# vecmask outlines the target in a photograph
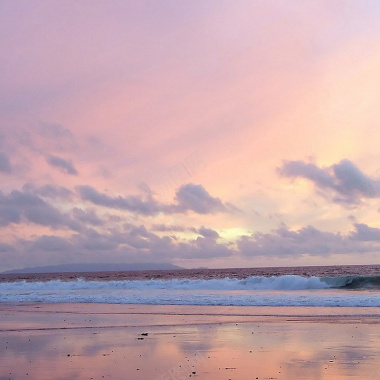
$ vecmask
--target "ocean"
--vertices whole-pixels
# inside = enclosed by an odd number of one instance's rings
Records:
[[[262,306],[333,307],[380,307],[380,265],[356,265],[352,266],[325,266],[215,269],[197,269],[119,272],[32,274],[0,274],[0,303],[94,303],[117,304],[180,305]]]

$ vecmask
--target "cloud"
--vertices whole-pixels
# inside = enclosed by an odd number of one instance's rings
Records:
[[[113,235],[102,234],[93,229],[87,229],[85,232],[74,236],[73,241],[78,250],[93,251],[110,251],[118,249],[119,242],[111,237]]]
[[[7,173],[11,173],[11,166],[10,162],[8,158],[4,153],[0,152],[0,172]]]
[[[233,209],[233,205],[225,204],[218,198],[213,197],[206,191],[202,185],[186,184],[177,189],[175,198],[178,203],[172,204],[163,204],[154,199],[151,192],[144,191],[145,195],[144,199],[139,196],[119,196],[113,197],[99,192],[91,186],[87,185],[83,186],[78,186],[77,189],[82,199],[97,205],[122,210],[126,210],[140,214],[147,215],[154,215],[161,212],[167,214],[180,213],[184,213],[188,211],[192,211],[199,214],[210,214],[220,212],[226,212]]]
[[[172,225],[158,224],[154,224],[151,229],[152,231],[163,232],[183,232],[187,231],[187,228],[177,225]]]
[[[75,150],[78,146],[75,137],[70,129],[66,128],[59,124],[53,123],[41,123],[38,127],[43,137],[47,140],[54,142],[56,149],[60,151]]]
[[[78,145],[75,137],[71,130],[56,123],[40,123],[33,126],[34,133],[30,135],[29,131],[23,131],[23,142],[33,149],[42,152],[53,150],[55,151],[62,152],[74,151],[78,149]]]
[[[309,255],[326,257],[333,254],[342,254],[372,252],[376,252],[380,251],[380,247],[377,243],[380,239],[380,229],[371,228],[363,224],[354,224],[355,230],[346,235],[338,233],[327,232],[321,231],[311,226],[307,226],[296,231],[292,231],[285,227],[274,230],[269,233],[256,233],[249,236],[241,236],[237,243],[240,252],[246,256],[271,256],[276,257]],[[372,244],[367,244],[364,242],[372,242]]]
[[[349,160],[345,159],[329,167],[319,167],[314,164],[301,161],[284,161],[282,166],[278,169],[278,173],[282,176],[292,178],[298,177],[307,179],[314,183],[319,189],[325,191],[324,195],[327,196],[326,190],[332,192],[332,202],[350,205],[360,203],[362,199],[380,197],[380,180],[369,177],[365,174]]]
[[[219,236],[219,235],[215,230],[208,228],[204,228],[206,227],[202,226],[198,229],[198,233],[204,237],[209,238],[217,239]]]
[[[180,187],[176,193],[176,199],[178,203],[174,208],[179,212],[182,212],[190,210],[195,212],[199,214],[210,214],[219,212],[223,212],[227,211],[226,205],[218,198],[213,197],[206,191],[202,185],[197,185],[189,183],[184,185]]]
[[[180,243],[178,247],[178,256],[182,258],[192,259],[197,258],[207,259],[221,257],[228,257],[236,254],[235,248],[231,248],[229,244],[225,242],[217,242],[219,235],[216,231],[202,226],[198,229],[198,233],[202,236],[198,236],[196,239],[190,240],[184,243]]]
[[[71,245],[68,241],[67,239],[57,236],[51,236],[43,235],[35,240],[31,248],[32,250],[43,251],[66,251],[70,249]]]
[[[10,245],[5,243],[1,243],[0,241],[0,252],[10,252],[14,250],[14,248]]]
[[[95,226],[99,226],[104,224],[103,220],[99,218],[94,209],[86,210],[80,209],[82,208],[75,207],[72,212],[75,219],[86,224],[94,225]]]
[[[137,249],[141,249],[149,252],[153,254],[158,254],[166,256],[170,256],[175,247],[172,243],[172,238],[168,236],[161,237],[149,231],[143,226],[132,227],[130,231],[126,235],[124,243],[132,247]]]
[[[360,171],[351,161],[347,160],[342,160],[341,162],[332,166],[334,173],[336,180],[337,178],[336,189],[337,191],[344,196],[348,196],[353,198],[362,196],[363,197],[371,198],[379,196],[378,181],[371,178]]]
[[[72,163],[72,162],[56,156],[55,156],[50,155],[46,157],[46,160],[51,166],[56,167],[60,169],[64,172],[71,175],[78,175],[78,172]]]
[[[22,188],[22,190],[40,196],[44,198],[55,199],[62,199],[67,200],[71,198],[73,194],[72,191],[62,186],[57,186],[48,184],[40,187],[38,187],[31,183],[26,183]]]
[[[306,163],[302,161],[284,161],[282,167],[278,169],[278,173],[283,176],[290,177],[302,177],[310,180],[320,187],[327,187],[334,188],[334,180],[331,175],[327,170],[318,168],[316,165],[310,163]]]
[[[24,191],[14,190],[7,194],[0,192],[0,226],[6,226],[13,223],[20,223],[24,221],[44,226],[48,226],[52,228],[67,227],[76,231],[81,229],[81,226],[67,215],[62,213],[43,199],[35,194]]]
[[[380,241],[380,229],[371,227],[365,224],[356,223],[354,225],[356,229],[356,231],[351,234],[351,238],[354,240],[365,241]]]
[[[80,233],[75,233],[64,238],[56,235],[44,235],[28,240],[19,241],[19,246],[22,250],[34,253],[35,264],[53,264],[65,262],[77,262],[80,255],[80,261],[95,262],[106,254],[109,262],[123,262],[127,261],[148,262],[158,262],[164,260],[171,260],[175,258],[211,258],[231,256],[235,251],[231,249],[223,242],[217,242],[218,236],[216,232],[203,226],[193,231],[204,234],[193,239],[185,240],[169,236],[159,236],[142,225],[129,225],[126,229],[122,230],[111,229],[100,232],[92,228],[83,229]],[[16,246],[12,248],[17,252],[19,251]]]
[[[284,227],[279,228],[268,233],[257,232],[249,236],[240,236],[235,243],[222,239],[215,230],[203,226],[193,229],[199,236],[192,238],[188,238],[172,236],[159,236],[142,225],[126,225],[124,229],[112,229],[99,231],[92,228],[85,228],[79,233],[74,233],[70,236],[64,237],[53,235],[42,235],[28,241],[24,240],[18,242],[19,246],[0,243],[0,252],[9,263],[16,260],[21,251],[27,251],[33,253],[34,265],[47,264],[54,264],[66,262],[77,262],[80,256],[80,261],[95,262],[107,255],[108,262],[124,262],[129,261],[144,262],[156,262],[164,260],[181,259],[187,260],[200,259],[230,258],[242,256],[246,259],[256,257],[279,258],[296,258],[304,256],[314,256],[324,258],[336,254],[352,254],[356,255],[380,251],[380,229],[371,227],[365,224],[354,224],[354,230],[346,234],[325,232],[309,226],[294,231]],[[12,251],[16,254],[13,259],[6,253]]]
[[[125,243],[136,249],[148,252],[153,256],[159,255],[160,257],[171,258],[202,258],[225,257],[230,256],[235,252],[223,244],[216,241],[219,236],[216,232],[203,226],[198,229],[193,229],[203,236],[193,239],[182,241],[171,236],[165,236],[161,237],[149,231],[143,226],[132,227],[128,233],[123,238]]]
[[[80,195],[83,200],[87,200],[96,205],[122,210],[126,210],[140,214],[147,215],[152,215],[158,213],[160,210],[159,204],[152,198],[150,197],[146,200],[144,200],[138,196],[128,196],[124,197],[120,196],[114,197],[99,192],[95,189],[88,185],[83,186],[78,186],[77,189]]]
[[[59,154],[70,152],[71,154],[74,152],[78,152],[79,148],[78,144],[74,135],[69,129],[58,124],[50,123],[32,123],[24,126],[20,125],[14,130],[7,130],[7,136],[10,141],[10,143],[18,147],[22,146],[33,152],[38,153],[43,155],[60,153]]]
[[[1,227],[6,226],[13,223],[19,223],[21,219],[21,214],[20,210],[16,207],[10,204],[8,205],[5,197],[0,191],[0,225]]]

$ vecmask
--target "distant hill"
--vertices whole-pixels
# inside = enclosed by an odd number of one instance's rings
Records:
[[[47,266],[29,267],[11,270],[3,272],[4,274],[21,273],[19,274],[32,273],[49,273],[72,272],[91,272],[114,271],[130,271],[153,270],[165,270],[184,269],[180,267],[169,263],[143,263],[121,264],[100,263],[96,264],[92,263],[77,263],[75,264],[66,264]]]

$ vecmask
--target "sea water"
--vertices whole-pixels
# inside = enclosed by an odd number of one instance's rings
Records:
[[[0,276],[0,303],[26,303],[30,302],[53,303],[99,303],[122,304],[189,305],[261,306],[300,306],[349,307],[380,307],[380,265],[366,266],[345,266],[265,268],[200,269],[121,272],[70,273],[42,274],[4,274]]]

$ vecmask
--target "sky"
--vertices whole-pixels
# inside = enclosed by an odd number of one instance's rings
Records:
[[[190,0],[136,1],[100,0],[66,1],[36,0],[26,1],[0,0],[0,271],[24,267],[76,263],[171,263],[188,268],[314,265],[376,264],[380,263],[380,135],[379,122],[380,76],[380,3],[376,0]]]

